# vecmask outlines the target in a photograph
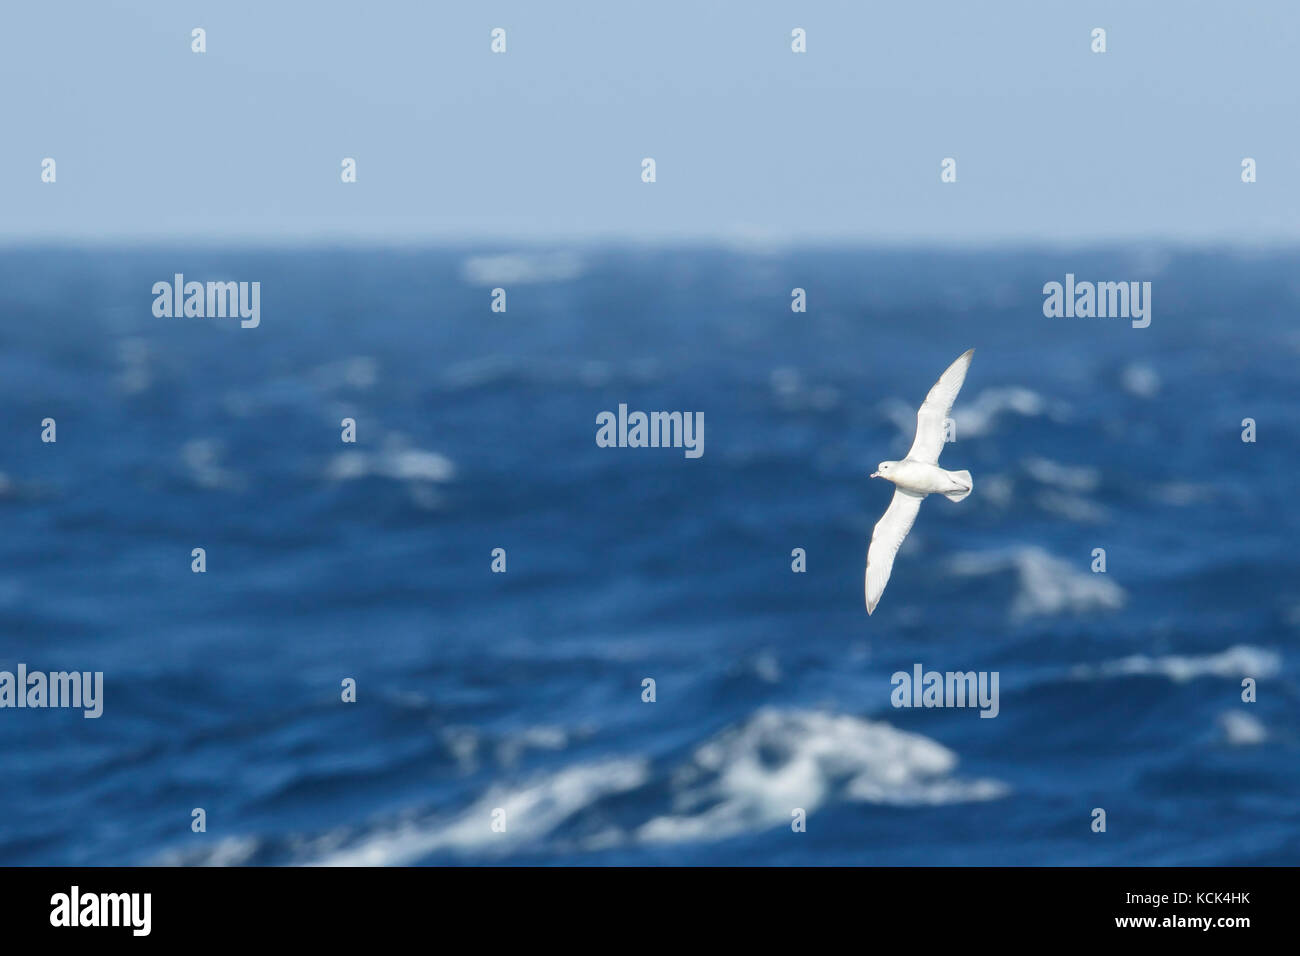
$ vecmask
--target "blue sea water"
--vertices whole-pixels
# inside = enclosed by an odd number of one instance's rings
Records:
[[[0,669],[103,671],[103,717],[67,710],[0,710],[0,864],[1294,864],[1300,862],[1300,581],[1298,488],[1300,253],[1141,247],[970,252],[741,248],[574,248],[6,250],[0,261]],[[972,470],[975,491],[964,503],[927,499],[874,616],[862,606],[865,545],[893,490],[867,474],[909,447],[914,409],[948,362],[976,347],[941,465]],[[1152,322],[1044,318],[1042,286],[1069,273],[1083,280],[1152,280]],[[704,452],[596,447],[596,415],[619,407],[704,412]],[[153,283],[185,278],[261,282],[261,323],[153,316]],[[924,669],[999,672],[999,712],[892,707],[892,673]],[[791,312],[792,288],[807,290],[808,312]],[[356,419],[357,444],[340,441],[343,418]],[[42,419],[57,420],[57,443],[40,441]],[[506,313],[489,309],[496,286],[508,290]],[[1257,680],[1258,702],[1241,701],[1244,677]],[[190,571],[195,547],[206,548],[207,573]],[[807,833],[792,832],[792,809],[807,811]],[[491,573],[494,548],[506,549],[507,572]],[[340,700],[343,679],[356,679],[356,703]],[[207,832],[191,832],[193,809],[206,810]],[[1256,420],[1257,442],[1242,442],[1242,419]],[[806,550],[807,572],[792,572],[794,548]],[[1093,808],[1106,810],[1106,832],[1092,832]]]

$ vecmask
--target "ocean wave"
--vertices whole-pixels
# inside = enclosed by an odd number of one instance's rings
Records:
[[[538,726],[526,729],[521,733],[500,742],[497,747],[496,757],[499,764],[507,768],[515,766],[528,750],[547,750],[556,751],[564,749],[569,744],[569,735],[563,728],[552,726]]]
[[[1198,656],[1172,655],[1158,657],[1135,655],[1095,665],[1081,664],[1071,668],[1071,676],[1077,679],[1086,680],[1136,676],[1160,676],[1179,683],[1206,676],[1229,678],[1267,678],[1276,675],[1282,666],[1280,656],[1273,651],[1250,645],[1236,645],[1219,653]]]
[[[1155,396],[1161,388],[1161,381],[1159,375],[1151,366],[1140,363],[1133,363],[1126,366],[1121,373],[1120,380],[1123,388],[1132,395],[1143,398],[1150,398]]]
[[[1026,417],[1035,417],[1048,414],[1047,402],[1036,392],[1018,385],[985,389],[970,402],[960,402],[951,414],[957,440],[983,436],[992,433],[998,417],[1009,412]],[[881,411],[900,431],[909,442],[915,436],[917,408],[904,401],[893,399],[882,404]]]
[[[454,462],[441,454],[410,447],[400,437],[390,436],[385,448],[377,452],[368,452],[352,449],[335,454],[326,466],[325,477],[335,481],[348,481],[373,476],[411,482],[444,483],[454,479],[456,471]]]
[[[170,867],[181,866],[199,866],[228,867],[249,865],[267,845],[263,839],[252,835],[241,835],[221,838],[209,846],[195,849],[173,849],[164,851],[149,861],[149,865]]]
[[[1004,509],[1009,508],[1015,500],[1015,482],[1010,476],[995,473],[986,476],[982,475],[980,483],[980,494],[981,500],[996,507]]]
[[[960,553],[949,560],[949,569],[958,576],[971,577],[1005,573],[1008,569],[1018,572],[1019,584],[1010,612],[1017,619],[1055,615],[1067,612],[1077,614],[1092,611],[1109,611],[1121,609],[1127,601],[1126,591],[1102,574],[1093,574],[1086,564],[1083,569],[1036,546],[1026,546],[1008,550]]]
[[[1031,477],[1037,481],[1053,488],[1078,493],[1087,493],[1095,490],[1100,482],[1100,472],[1094,467],[1065,465],[1042,457],[1031,457],[1023,460],[1022,464]]]
[[[1145,490],[1152,499],[1160,503],[1180,507],[1212,501],[1218,492],[1213,485],[1175,481],[1159,484],[1147,485]]]
[[[564,821],[603,797],[636,789],[648,782],[649,761],[635,758],[574,765],[514,787],[494,786],[462,813],[448,820],[408,821],[387,829],[371,832],[349,845],[339,847],[311,862],[327,866],[387,866],[411,864],[437,852],[495,855],[516,851],[546,838]],[[504,810],[505,830],[495,831],[492,826],[496,810]],[[337,837],[325,836],[326,844],[340,842]]]
[[[1262,722],[1253,715],[1239,711],[1227,711],[1220,715],[1218,723],[1225,742],[1232,746],[1253,746],[1267,741],[1268,734]]]
[[[886,723],[814,711],[762,709],[739,727],[731,728],[703,744],[673,776],[673,812],[650,819],[635,831],[638,842],[655,843],[722,839],[743,832],[789,825],[796,807],[810,813],[828,803],[838,801],[912,806],[988,800],[1004,796],[1009,788],[995,780],[960,780],[951,775],[958,762],[954,753],[930,738],[897,729]]]
[[[592,852],[615,847],[709,841],[789,825],[795,808],[809,813],[839,802],[915,807],[993,800],[1007,795],[1009,787],[994,779],[956,777],[957,755],[933,739],[863,718],[810,710],[765,708],[702,743],[681,763],[656,770],[647,757],[626,757],[574,764],[508,784],[494,784],[462,811],[448,815],[411,815],[361,831],[341,827],[312,837],[297,837],[271,846],[252,836],[227,839],[205,849],[166,854],[160,860],[169,864],[236,865],[286,852],[297,863],[331,866],[409,865],[441,853],[495,859],[512,853],[568,847]],[[520,747],[563,748],[571,736],[557,727],[539,727],[519,739]],[[622,808],[615,814],[597,811],[602,801],[618,797]],[[492,827],[504,810],[505,830]],[[622,795],[639,794],[631,805]]]
[[[1079,495],[1053,490],[1044,490],[1034,497],[1035,504],[1044,511],[1078,524],[1104,524],[1110,519],[1110,513],[1106,508]]]
[[[248,483],[245,476],[224,466],[221,461],[224,451],[224,444],[218,440],[193,439],[186,442],[181,449],[180,456],[189,477],[198,486],[205,489],[238,491],[246,488]]]
[[[980,392],[970,403],[960,404],[953,410],[952,417],[959,439],[981,436],[990,433],[998,416],[1010,412],[1026,417],[1036,417],[1047,413],[1047,403],[1039,394],[1029,389],[1017,386],[988,388]]]

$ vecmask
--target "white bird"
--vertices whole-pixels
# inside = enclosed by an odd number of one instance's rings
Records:
[[[904,460],[881,462],[871,478],[880,477],[893,482],[896,488],[889,507],[875,526],[868,552],[865,579],[866,606],[869,615],[874,611],[889,580],[895,556],[913,524],[923,499],[931,493],[940,493],[952,501],[961,501],[970,494],[973,484],[970,471],[947,471],[936,465],[944,442],[945,423],[972,360],[974,349],[969,349],[947,368],[929,392],[917,413],[917,427],[914,442]]]

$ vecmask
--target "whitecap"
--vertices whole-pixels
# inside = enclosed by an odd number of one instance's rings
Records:
[[[264,844],[260,838],[249,835],[218,838],[215,843],[196,848],[164,850],[150,861],[150,865],[170,867],[185,866],[202,866],[229,867],[247,865]]]
[[[656,793],[648,757],[616,757],[571,765],[508,784],[494,784],[458,813],[430,815],[409,814],[361,830],[340,827],[317,835],[288,837],[282,847],[293,859],[311,865],[351,866],[410,865],[439,852],[474,858],[492,858],[536,848],[598,851],[620,846],[720,839],[740,833],[789,825],[796,807],[808,813],[835,802],[919,807],[998,799],[1010,792],[1006,785],[994,779],[968,779],[956,776],[957,756],[937,741],[879,722],[821,711],[765,708],[704,742],[667,775],[669,804],[660,811],[645,810],[639,822],[615,823],[596,813],[584,824],[582,819],[604,799],[641,790],[646,797]],[[171,862],[239,863],[264,847],[256,838],[247,837],[170,857]],[[483,750],[481,736],[471,728],[448,728],[442,736],[464,771],[474,769]],[[573,735],[559,727],[532,727],[517,740],[520,745],[554,750],[564,747]],[[575,834],[556,837],[561,827],[576,820]],[[492,827],[504,810],[505,830]],[[623,800],[625,812],[635,804]]]
[[[519,734],[501,741],[497,747],[497,761],[504,767],[512,767],[516,765],[523,754],[530,749],[558,751],[564,749],[569,739],[567,733],[561,728],[553,726],[539,726],[526,729]]]
[[[1236,645],[1216,654],[1188,656],[1184,655],[1171,655],[1156,657],[1138,654],[1096,665],[1082,664],[1071,669],[1071,677],[1084,680],[1136,676],[1160,676],[1179,683],[1206,676],[1226,678],[1265,678],[1273,676],[1280,670],[1280,657],[1276,652],[1250,645]]]
[[[1252,715],[1239,711],[1226,711],[1219,716],[1219,726],[1225,741],[1231,746],[1253,746],[1264,742],[1269,737],[1263,723]]]
[[[325,475],[329,480],[342,481],[355,480],[372,475],[406,482],[445,483],[455,478],[456,468],[452,460],[438,453],[411,447],[405,437],[399,434],[392,434],[385,439],[384,446],[380,451],[368,453],[357,449],[348,449],[333,456],[326,466]]]
[[[521,374],[524,366],[520,360],[504,355],[489,355],[451,365],[445,370],[440,379],[441,386],[450,391],[470,390],[508,381]]]
[[[315,860],[316,865],[339,866],[387,866],[411,864],[436,852],[468,853],[496,855],[514,851],[542,840],[567,819],[608,795],[625,792],[644,785],[648,778],[648,762],[643,759],[616,759],[602,762],[574,765],[513,787],[494,786],[470,807],[452,819],[410,820],[384,830],[374,831]],[[506,826],[502,832],[492,829],[495,810],[504,810]]]
[[[1121,374],[1121,383],[1124,389],[1137,397],[1146,398],[1154,397],[1159,391],[1161,387],[1161,379],[1154,369],[1147,365],[1135,363],[1125,367]]]
[[[1100,483],[1100,472],[1095,468],[1087,466],[1074,466],[1061,464],[1042,457],[1029,457],[1022,462],[1025,469],[1036,481],[1054,488],[1081,493],[1094,491]]]
[[[191,479],[201,487],[211,489],[238,490],[244,488],[247,482],[241,474],[223,466],[220,459],[225,448],[220,441],[205,439],[193,439],[186,442],[181,449],[180,456]]]
[[[1213,485],[1174,481],[1166,483],[1146,486],[1147,491],[1153,499],[1161,503],[1180,507],[1184,507],[1213,500],[1217,491]]]
[[[949,561],[949,568],[955,574],[965,577],[983,576],[1013,570],[1018,573],[1019,585],[1011,609],[1011,615],[1016,618],[1115,610],[1123,607],[1127,598],[1126,591],[1102,574],[1093,574],[1086,563],[1082,567],[1054,556],[1039,547],[1028,546],[1009,550],[958,554]]]
[[[434,482],[447,482],[453,477],[455,470],[452,461],[441,454],[415,449],[410,449],[387,453],[379,458],[376,471],[384,476],[402,480],[410,480]]]
[[[775,655],[769,651],[762,651],[752,662],[754,673],[762,680],[771,684],[779,683],[783,676],[779,661]]]
[[[1079,524],[1101,524],[1109,521],[1109,513],[1106,508],[1078,495],[1051,490],[1046,490],[1039,493],[1035,499],[1036,503],[1042,510]]]
[[[673,776],[673,813],[652,818],[637,829],[635,837],[646,844],[721,839],[743,832],[789,825],[796,807],[810,813],[834,800],[908,806],[991,800],[1008,793],[1004,784],[993,780],[963,780],[951,776],[958,762],[955,753],[930,738],[853,716],[814,711],[762,709],[740,726],[728,729],[703,744]]]
[[[954,438],[958,441],[988,434],[993,430],[997,417],[1010,411],[1025,417],[1036,417],[1047,413],[1047,404],[1037,393],[1022,387],[1010,386],[983,390],[973,401],[962,403],[951,413],[955,433]],[[912,441],[916,428],[916,408],[895,398],[881,404],[881,412],[897,427],[908,442]]]
[[[987,476],[981,476],[980,487],[980,496],[982,500],[1001,508],[1008,508],[1014,500],[1015,490],[1015,481],[1008,476],[1000,474],[992,474]]]
[[[1029,389],[1017,386],[986,388],[973,401],[959,405],[951,413],[958,440],[985,435],[991,431],[997,416],[1010,412],[1026,417],[1036,417],[1047,413],[1046,403],[1039,394]]]

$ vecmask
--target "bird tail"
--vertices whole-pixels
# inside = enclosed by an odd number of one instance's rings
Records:
[[[973,484],[971,473],[967,470],[948,472],[951,478],[964,486],[964,488],[944,493],[945,497],[954,502],[959,502],[966,498],[971,492],[973,488]]]

